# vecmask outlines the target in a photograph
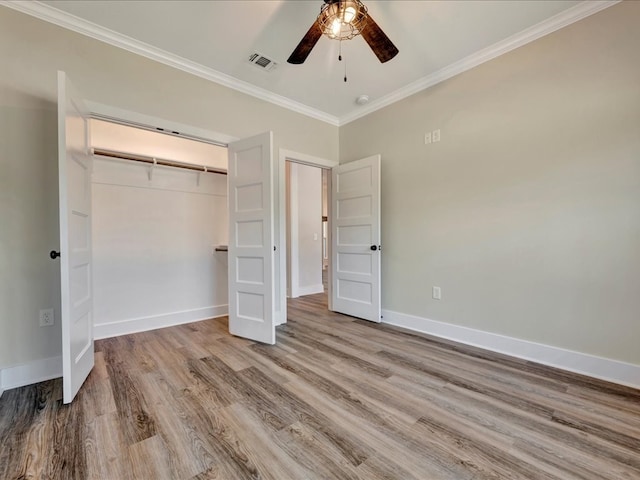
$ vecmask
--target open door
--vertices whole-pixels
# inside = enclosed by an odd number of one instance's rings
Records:
[[[229,289],[229,329],[231,334],[269,344],[275,344],[275,327],[279,322],[275,311],[274,252],[274,205],[272,139],[272,131],[257,136],[231,143],[228,148],[228,158],[229,245],[228,249]]]
[[[68,404],[72,401],[93,367],[94,363],[93,322],[92,314],[91,225],[91,157],[89,153],[88,111],[64,72],[58,72],[58,146],[60,247],[62,352],[63,358],[63,401]]]
[[[332,169],[331,203],[332,207],[331,229],[332,233],[332,279],[331,306],[334,311],[376,322],[381,322],[380,293],[381,289],[380,272],[380,154],[360,160],[337,166]]]

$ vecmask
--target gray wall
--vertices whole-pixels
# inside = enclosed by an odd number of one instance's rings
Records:
[[[382,153],[383,308],[640,365],[640,70],[640,2],[623,2],[519,49],[340,128],[340,163]],[[442,142],[424,145],[424,133],[441,128]],[[442,287],[442,301],[431,300],[431,286]]]
[[[58,263],[47,259],[49,250],[58,246],[57,208],[56,71],[64,69],[88,100],[241,138],[270,130],[274,132],[275,156],[279,147],[329,159],[338,157],[338,128],[207,81],[0,6],[0,133],[0,368],[23,364],[31,361],[60,355],[59,300]],[[52,328],[39,328],[38,310],[52,306],[56,309],[57,325]]]
[[[21,107],[8,101],[5,90],[0,90],[0,225],[0,368],[33,360],[59,355],[61,348],[59,293],[60,288],[59,271],[55,262],[49,259],[48,252],[59,245],[58,229],[57,182],[57,116],[47,103],[34,101]],[[56,326],[44,328],[38,326],[40,309],[55,307]]]

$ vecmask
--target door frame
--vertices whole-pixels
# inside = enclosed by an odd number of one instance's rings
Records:
[[[280,197],[279,204],[280,209],[279,213],[280,221],[278,230],[280,238],[284,251],[288,248],[286,240],[286,226],[287,222],[286,201],[286,162],[288,161],[330,170],[340,163],[336,160],[331,160],[285,149],[280,147],[278,158],[278,169],[279,178],[278,193]],[[329,215],[328,222],[328,243],[329,255],[328,278],[328,309],[332,309],[331,291],[332,287],[332,275],[333,267],[331,259],[331,215]],[[281,286],[286,292],[286,280],[287,276],[286,259],[286,255],[281,255],[280,262],[280,271],[285,273],[281,277]],[[331,176],[329,176],[328,194],[327,202],[331,207]],[[286,323],[286,315],[283,323]]]
[[[155,128],[158,127],[164,128],[169,131],[176,131],[212,142],[227,145],[232,142],[239,140],[239,138],[219,132],[204,129],[166,119],[115,107],[96,102],[85,100],[85,104],[92,115],[97,115],[105,117],[109,117],[116,121],[121,120],[125,122],[135,123]]]

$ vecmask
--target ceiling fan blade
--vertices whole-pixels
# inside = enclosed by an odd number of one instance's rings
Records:
[[[395,57],[399,51],[369,14],[365,28],[361,32],[362,36],[379,59],[381,63],[385,63]]]
[[[287,62],[293,64],[302,64],[306,59],[322,35],[322,30],[317,20],[316,20],[289,57]]]

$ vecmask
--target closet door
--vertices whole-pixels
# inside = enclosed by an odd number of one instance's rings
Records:
[[[275,326],[277,321],[274,303],[274,225],[272,131],[263,134],[231,143],[228,149],[229,252],[229,278],[228,282],[229,294],[229,329],[231,334],[269,344],[275,344]]]
[[[63,401],[70,404],[94,365],[93,321],[92,312],[91,192],[91,156],[89,152],[88,113],[81,98],[70,83],[64,72],[58,72],[58,139],[60,254],[61,286],[61,315],[63,370]]]

